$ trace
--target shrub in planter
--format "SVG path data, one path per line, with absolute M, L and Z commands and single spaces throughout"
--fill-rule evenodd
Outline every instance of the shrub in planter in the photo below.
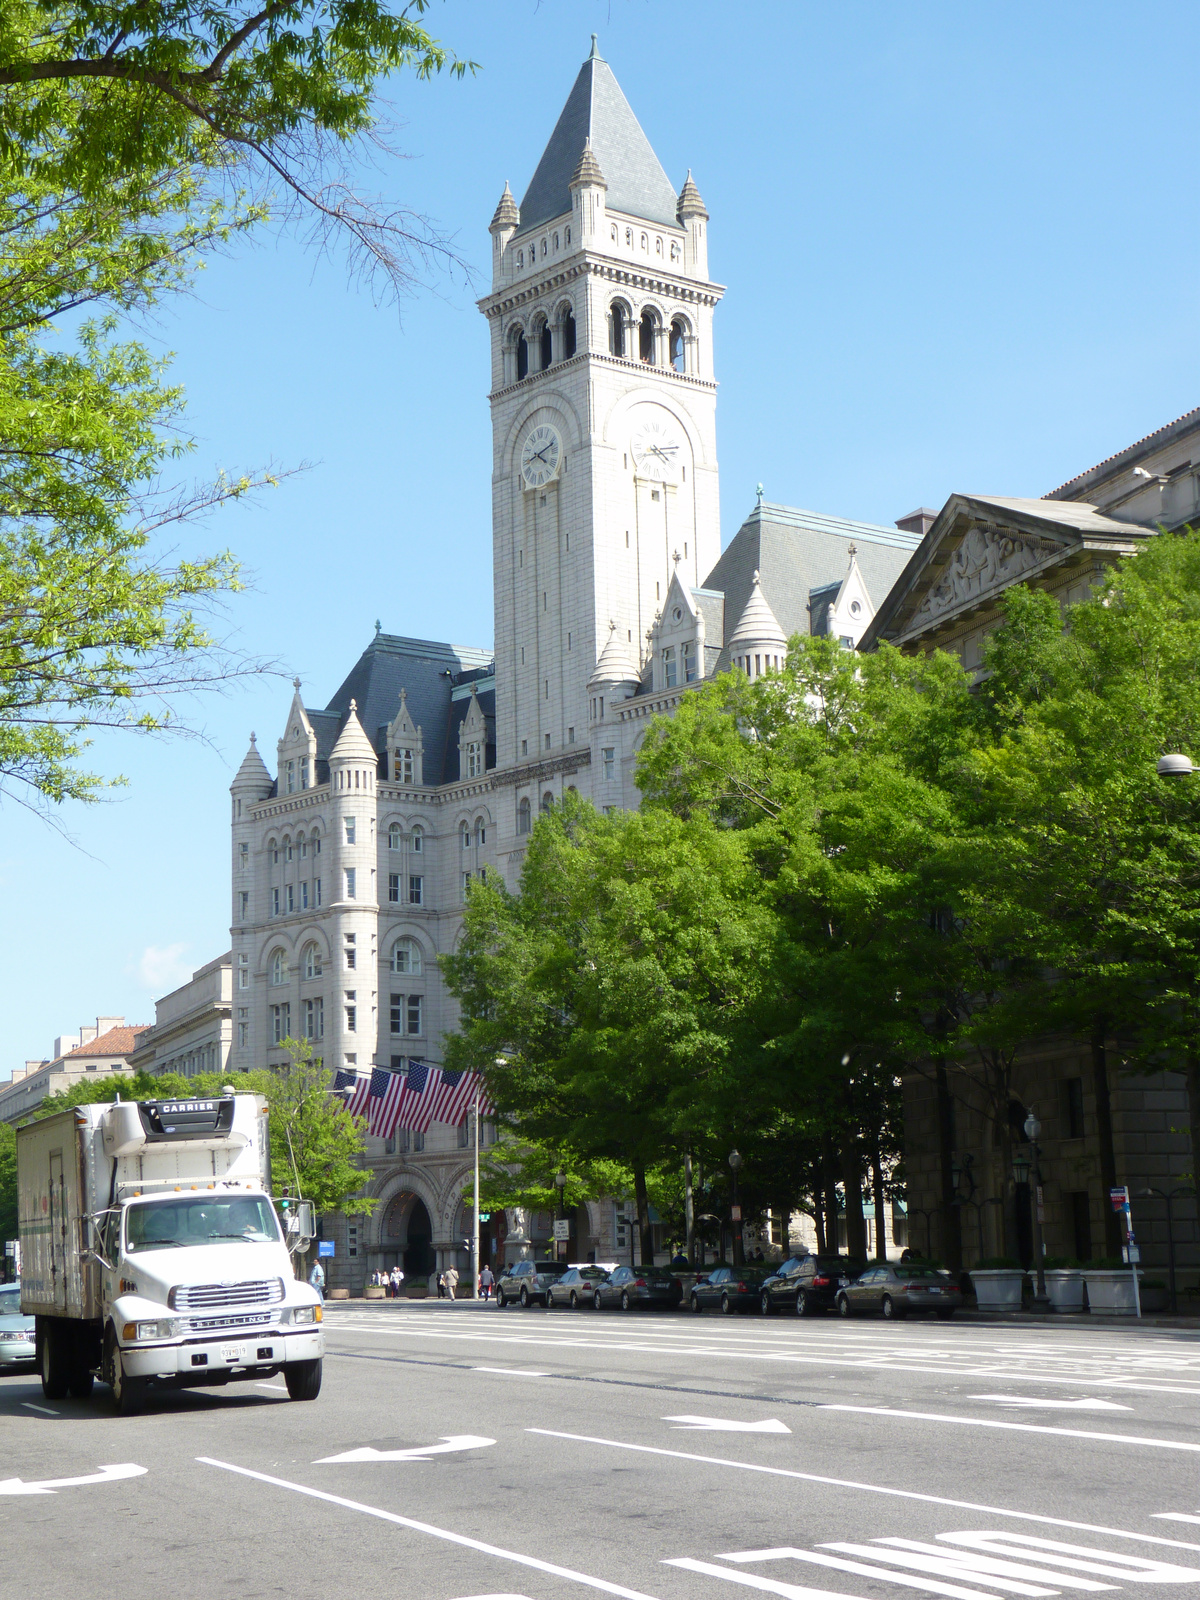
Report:
M 1020 1309 L 1025 1275 L 1020 1263 L 1005 1257 L 992 1257 L 983 1259 L 970 1270 L 979 1310 L 1005 1310 Z
M 1060 1312 L 1081 1312 L 1084 1308 L 1084 1282 L 1080 1261 L 1069 1257 L 1047 1257 L 1044 1263 L 1047 1292 L 1053 1309 Z

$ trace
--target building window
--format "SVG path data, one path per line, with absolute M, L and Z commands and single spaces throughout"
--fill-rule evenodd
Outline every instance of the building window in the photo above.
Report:
M 527 739 L 521 739 L 521 755 L 524 757 L 528 755 L 528 743 Z
M 238 954 L 238 989 L 244 991 L 249 988 L 249 958 L 247 954 Z
M 400 938 L 396 943 L 393 949 L 391 968 L 396 973 L 420 974 L 422 970 L 422 955 L 420 946 L 412 938 Z
M 280 913 L 280 890 L 276 887 L 271 890 L 271 911 L 273 916 L 278 916 Z
M 353 899 L 357 898 L 356 889 L 356 869 L 347 867 L 344 871 L 344 884 L 345 882 L 344 895 L 344 899 Z
M 398 873 L 390 873 L 388 876 L 388 899 L 389 903 L 399 903 L 400 899 L 400 881 L 401 875 Z
M 574 726 L 569 726 L 567 730 L 567 741 L 568 745 L 573 745 L 575 742 L 575 730 Z
M 290 1002 L 271 1006 L 271 1036 L 273 1044 L 281 1044 L 285 1038 L 290 1037 Z
M 248 1043 L 248 1024 L 245 1022 L 238 1022 L 238 1043 L 239 1049 L 246 1050 Z
M 528 376 L 529 366 L 529 358 L 528 345 L 523 331 L 518 333 L 516 345 L 516 375 L 518 382 Z
M 462 1149 L 467 1148 L 470 1142 L 469 1133 L 470 1133 L 469 1122 L 469 1118 L 464 1116 L 457 1128 L 457 1148 Z
M 286 791 L 289 795 L 295 791 L 296 765 L 295 759 L 289 759 L 286 764 Z
M 681 647 L 681 653 L 684 683 L 690 683 L 696 681 L 697 674 L 696 665 L 696 647 L 694 641 L 685 641 Z
M 239 920 L 243 922 L 248 921 L 249 909 L 249 902 L 250 898 L 249 891 L 241 891 L 239 897 Z
M 302 959 L 302 970 L 304 979 L 310 980 L 320 977 L 322 973 L 322 960 L 319 946 L 314 942 L 309 942 L 304 949 Z
M 547 752 L 551 749 L 551 735 L 548 731 L 544 736 L 544 747 Z
M 288 970 L 285 953 L 281 950 L 276 950 L 271 958 L 270 969 L 270 982 L 272 986 L 278 986 L 286 983 L 288 978 Z
M 295 902 L 294 887 L 291 883 L 285 886 L 285 911 L 289 914 L 293 912 L 295 908 Z
M 414 853 L 423 853 L 423 830 L 419 827 L 414 827 L 411 836 L 411 848 Z
M 410 994 L 407 998 L 406 1015 L 406 1033 L 412 1037 L 423 1033 L 422 1020 L 423 996 Z
M 1065 1137 L 1073 1139 L 1081 1139 L 1085 1136 L 1083 1086 L 1083 1078 L 1073 1077 L 1064 1080 Z
M 668 689 L 675 688 L 677 681 L 677 674 L 675 650 L 673 646 L 668 646 L 662 649 L 662 660 L 664 687 Z
M 551 791 L 545 791 L 541 799 L 540 806 L 542 813 L 550 813 L 554 802 L 554 797 Z
M 239 846 L 239 866 L 241 871 L 244 872 L 248 869 L 249 847 L 247 843 L 241 843 Z
M 678 372 L 683 373 L 686 369 L 686 330 L 683 322 L 677 319 L 671 322 L 669 340 L 669 357 L 671 366 Z
M 615 775 L 615 747 L 603 747 L 602 752 L 603 776 L 605 781 L 612 782 Z
M 300 895 L 300 906 L 301 910 L 307 910 L 309 906 L 309 885 L 308 881 L 304 881 L 299 885 Z
M 306 790 L 309 786 L 309 757 L 302 757 L 300 761 L 300 786 L 302 790 Z
M 469 887 L 472 874 L 469 870 L 462 873 L 462 899 L 465 904 L 468 897 Z
M 414 1130 L 412 1134 L 412 1148 L 414 1152 L 420 1152 L 424 1150 L 425 1146 L 425 1136 L 424 1132 Z
M 346 934 L 344 938 L 344 964 L 346 969 L 351 970 L 356 969 L 356 934 Z
M 359 1227 L 355 1224 L 347 1224 L 347 1253 L 350 1258 L 357 1258 L 359 1251 Z
M 470 849 L 471 837 L 469 825 L 465 820 L 461 825 L 460 832 L 460 841 L 462 849 Z
M 273 865 L 279 865 L 279 850 L 277 842 L 273 841 L 269 847 L 271 863 Z
M 297 839 L 297 846 L 300 859 L 306 859 L 308 854 L 308 847 L 307 840 L 302 832 Z
M 475 826 L 475 841 L 477 848 L 486 844 L 486 826 L 482 819 L 477 819 Z
M 312 846 L 314 856 L 321 854 L 321 839 L 319 834 L 314 834 L 312 838 Z
M 423 906 L 423 877 L 419 875 L 409 875 L 408 903 L 413 906 Z
M 473 741 L 466 746 L 466 774 L 468 778 L 475 778 L 481 776 L 483 772 L 483 762 L 482 747 L 480 743 Z
M 388 836 L 388 846 L 390 851 L 397 851 L 401 849 L 402 843 L 402 833 L 399 824 L 394 823 L 389 827 Z
M 404 995 L 392 994 L 390 998 L 390 1032 L 393 1036 L 403 1034 Z
M 313 885 L 314 891 L 314 906 L 318 908 L 322 905 L 322 882 L 320 878 L 316 878 Z
M 347 845 L 352 845 L 356 843 L 356 818 L 353 816 L 344 817 L 345 841 Z
M 616 357 L 625 357 L 627 353 L 628 334 L 627 309 L 619 302 L 614 302 L 610 308 L 609 323 L 609 338 L 610 354 Z
M 403 784 L 412 784 L 414 780 L 414 756 L 411 748 L 402 748 L 396 750 L 394 754 L 396 781 Z
M 324 1029 L 323 1006 L 323 998 L 318 997 L 304 1001 L 304 1036 L 308 1041 L 322 1040 Z
M 345 1028 L 348 1033 L 356 1032 L 357 1026 L 357 1016 L 356 991 L 347 991 L 345 995 L 346 1002 L 345 1009 Z

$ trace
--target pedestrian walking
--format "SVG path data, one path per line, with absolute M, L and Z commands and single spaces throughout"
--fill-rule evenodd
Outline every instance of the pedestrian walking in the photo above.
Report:
M 490 1266 L 485 1264 L 481 1273 L 479 1281 L 481 1296 L 484 1301 L 490 1301 L 494 1278 Z
M 402 1287 L 405 1275 L 402 1269 L 397 1265 L 392 1269 L 391 1278 L 392 1298 L 400 1298 L 402 1293 Z
M 456 1297 L 455 1293 L 457 1284 L 459 1278 L 459 1274 L 456 1267 L 450 1266 L 444 1274 L 448 1298 L 453 1301 Z
M 322 1304 L 324 1299 L 325 1272 L 318 1257 L 314 1262 L 308 1278 L 309 1283 L 317 1292 Z
M 446 1281 L 444 1273 L 439 1272 L 437 1276 L 437 1291 L 439 1300 L 445 1297 L 446 1291 Z

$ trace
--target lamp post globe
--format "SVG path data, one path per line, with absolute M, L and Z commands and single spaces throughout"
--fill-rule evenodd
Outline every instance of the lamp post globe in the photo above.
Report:
M 1024 1124 L 1024 1131 L 1027 1139 L 1031 1144 L 1036 1142 L 1039 1138 L 1042 1130 L 1040 1122 L 1031 1111 Z
M 1175 752 L 1165 754 L 1156 762 L 1156 774 L 1161 777 L 1179 777 L 1192 775 L 1195 770 L 1193 763 L 1190 758 L 1183 754 Z

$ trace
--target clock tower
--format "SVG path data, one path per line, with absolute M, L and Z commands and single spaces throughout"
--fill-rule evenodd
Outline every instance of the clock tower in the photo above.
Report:
M 613 731 L 617 705 L 646 682 L 648 639 L 674 578 L 697 587 L 720 557 L 712 313 L 723 291 L 707 274 L 708 214 L 690 173 L 677 194 L 594 40 L 519 207 L 506 184 L 492 221 L 492 292 L 479 303 L 490 325 L 498 834 L 510 852 L 539 809 L 572 787 L 603 806 L 621 741 Z

